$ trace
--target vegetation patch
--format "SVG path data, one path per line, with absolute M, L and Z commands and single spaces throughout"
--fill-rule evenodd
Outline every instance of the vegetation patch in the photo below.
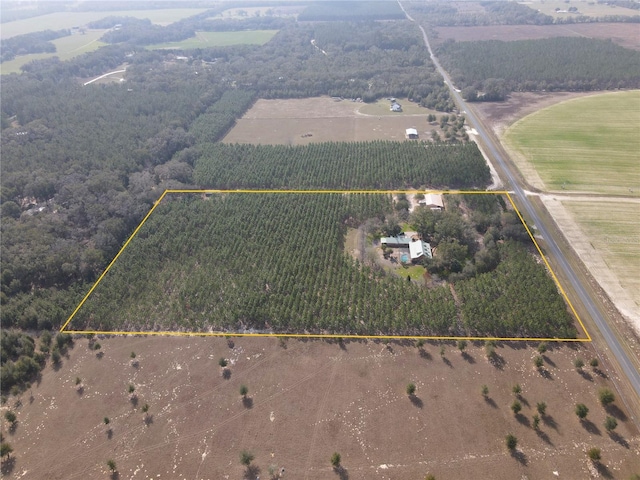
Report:
M 640 139 L 637 134 L 640 123 L 640 91 L 632 91 L 593 96 L 571 100 L 542 110 L 526 117 L 509 128 L 505 135 L 506 143 L 528 162 L 532 164 L 548 189 L 640 196 L 640 173 L 638 169 L 637 154 L 640 149 Z
M 151 45 L 146 48 L 151 50 L 158 49 L 180 49 L 185 50 L 199 48 L 205 48 L 215 46 L 243 45 L 245 44 L 262 45 L 268 42 L 277 32 L 277 30 L 254 30 L 252 31 L 203 32 L 196 32 L 195 36 L 178 42 L 170 42 Z
M 405 19 L 405 14 L 399 6 L 397 2 L 380 0 L 376 1 L 370 1 L 366 0 L 354 1 L 345 0 L 339 1 L 330 1 L 316 2 L 307 7 L 298 17 L 298 21 L 342 21 L 365 20 L 401 20 Z

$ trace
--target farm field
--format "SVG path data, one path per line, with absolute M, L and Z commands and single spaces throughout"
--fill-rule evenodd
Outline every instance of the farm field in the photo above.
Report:
M 18 414 L 15 431 L 9 435 L 3 418 L 3 433 L 14 449 L 11 462 L 3 462 L 3 478 L 14 480 L 21 478 L 108 478 L 107 460 L 114 460 L 119 478 L 240 479 L 248 470 L 240 464 L 240 453 L 245 450 L 253 454 L 251 477 L 269 478 L 269 468 L 285 469 L 285 478 L 320 480 L 332 478 L 399 480 L 423 478 L 429 472 L 437 478 L 489 478 L 500 480 L 519 478 L 629 478 L 637 472 L 640 436 L 619 398 L 606 410 L 598 403 L 598 389 L 612 386 L 607 365 L 601 362 L 598 373 L 586 366 L 582 375 L 574 370 L 573 361 L 579 357 L 588 361 L 596 355 L 591 346 L 551 345 L 544 357 L 544 376 L 534 368 L 535 345 L 498 343 L 494 364 L 488 361 L 482 345 L 469 345 L 462 356 L 454 344 L 427 343 L 421 351 L 411 344 L 366 341 L 337 343 L 298 340 L 215 338 L 101 337 L 94 339 L 103 348 L 91 351 L 86 338 L 78 338 L 58 368 L 46 367 L 39 382 L 18 398 L 12 396 L 6 404 Z M 537 433 L 531 426 L 537 402 L 548 404 Z M 585 452 L 593 446 L 602 450 L 602 466 L 596 471 Z M 510 407 L 514 399 L 511 387 L 520 383 L 522 410 L 516 417 Z M 333 471 L 329 459 L 334 452 L 340 452 L 343 469 L 340 476 Z M 573 410 L 578 401 L 589 408 L 587 420 L 580 423 Z M 505 436 L 510 432 L 518 438 L 518 449 L 511 455 L 505 446 Z M 602 425 L 607 414 L 619 422 L 614 434 L 608 435 Z M 229 377 L 224 379 L 217 360 L 227 358 Z M 409 398 L 405 392 L 408 382 L 416 384 L 415 396 Z M 486 399 L 479 393 L 482 383 L 489 387 Z M 245 400 L 239 394 L 241 384 L 249 388 Z M 129 385 L 135 389 L 136 401 L 130 400 Z M 137 367 L 132 365 L 131 352 L 136 354 Z M 141 407 L 149 405 L 146 421 Z
M 518 121 L 505 132 L 504 140 L 511 151 L 515 152 L 514 160 L 525 168 L 532 164 L 543 184 L 532 184 L 542 190 L 607 194 L 615 195 L 640 196 L 640 171 L 638 167 L 638 153 L 640 149 L 640 137 L 636 134 L 640 120 L 640 91 L 632 91 L 611 93 L 572 100 L 541 110 Z
M 239 20 L 257 16 L 270 17 L 296 17 L 307 7 L 305 6 L 294 5 L 288 6 L 283 4 L 275 6 L 247 7 L 239 8 L 233 8 L 225 10 L 220 13 L 219 14 L 209 18 L 213 20 L 222 19 L 232 19 Z
M 50 41 L 56 46 L 56 53 L 47 53 L 31 54 L 19 56 L 10 61 L 3 62 L 0 66 L 0 74 L 21 73 L 20 67 L 34 60 L 39 60 L 56 56 L 62 61 L 67 60 L 88 52 L 96 50 L 106 44 L 100 41 L 100 37 L 104 34 L 105 30 L 87 30 L 85 35 L 75 34 Z
M 610 271 L 615 273 L 619 283 L 610 281 L 610 288 L 622 288 L 631 299 L 630 305 L 625 308 L 628 314 L 637 315 L 640 311 L 640 202 L 611 201 L 607 202 L 597 201 L 583 201 L 563 200 L 562 204 L 574 218 L 588 243 L 597 251 Z
M 11 22 L 3 23 L 0 38 L 8 38 L 18 35 L 41 31 L 49 29 L 53 30 L 70 29 L 75 26 L 79 26 L 111 16 L 125 16 L 143 19 L 148 19 L 153 23 L 161 25 L 167 25 L 182 19 L 202 13 L 208 9 L 185 8 L 181 9 L 165 9 L 101 11 L 89 12 L 58 12 Z
M 502 25 L 463 27 L 437 27 L 434 46 L 450 39 L 457 41 L 474 41 L 497 40 L 507 41 L 530 40 L 557 37 L 584 37 L 600 39 L 609 39 L 625 48 L 640 49 L 640 37 L 638 33 L 638 25 L 634 23 L 601 23 L 590 23 L 559 25 Z
M 232 143 L 303 145 L 320 142 L 337 141 L 404 140 L 406 128 L 416 128 L 421 139 L 429 139 L 433 130 L 440 131 L 439 127 L 430 125 L 426 119 L 427 114 L 436 112 L 399 99 L 406 112 L 400 113 L 389 112 L 389 101 L 381 100 L 376 104 L 357 103 L 346 100 L 337 102 L 328 97 L 304 99 L 272 100 L 259 99 L 254 105 L 236 124 L 224 138 L 223 142 Z M 418 113 L 422 116 L 412 115 Z
M 612 15 L 621 16 L 638 16 L 638 10 L 631 9 L 609 4 L 592 2 L 587 0 L 573 0 L 569 2 L 562 0 L 534 0 L 529 2 L 520 2 L 528 7 L 547 15 L 557 18 L 568 18 L 580 16 L 601 17 Z M 565 12 L 571 7 L 576 7 L 579 12 L 569 13 Z M 556 12 L 556 7 L 565 13 Z
M 187 49 L 204 48 L 216 46 L 225 46 L 245 44 L 249 44 L 262 45 L 268 42 L 278 31 L 276 30 L 256 30 L 252 31 L 239 31 L 217 32 L 196 32 L 196 36 L 177 42 L 170 42 L 146 46 L 146 48 L 151 50 L 164 49 Z

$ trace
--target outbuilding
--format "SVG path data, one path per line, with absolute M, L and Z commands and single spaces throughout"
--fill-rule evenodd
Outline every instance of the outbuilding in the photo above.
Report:
M 414 128 L 407 128 L 405 134 L 406 138 L 409 139 L 418 139 L 418 133 L 416 129 Z

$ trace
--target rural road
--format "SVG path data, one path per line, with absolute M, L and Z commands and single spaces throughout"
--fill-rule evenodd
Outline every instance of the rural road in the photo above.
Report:
M 514 173 L 512 164 L 505 159 L 482 123 L 467 106 L 459 91 L 455 89 L 448 74 L 442 67 L 432 51 L 424 28 L 416 22 L 404 9 L 399 0 L 398 3 L 408 19 L 416 23 L 422 32 L 425 44 L 430 54 L 431 59 L 448 86 L 451 94 L 461 111 L 465 111 L 466 123 L 477 131 L 486 148 L 486 152 L 493 163 L 499 165 L 506 176 L 505 186 L 519 202 L 523 207 L 528 217 L 536 227 L 539 233 L 545 240 L 550 252 L 566 275 L 575 291 L 599 330 L 618 363 L 626 375 L 637 396 L 640 397 L 640 374 L 617 339 L 611 328 L 596 306 L 584 285 L 578 278 L 575 272 L 562 253 L 530 202 L 523 187 Z

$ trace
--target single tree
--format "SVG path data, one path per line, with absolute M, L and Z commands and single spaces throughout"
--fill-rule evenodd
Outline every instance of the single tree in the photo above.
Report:
M 7 421 L 12 425 L 14 425 L 15 424 L 17 420 L 17 416 L 16 415 L 13 411 L 10 410 L 6 412 L 4 416 Z
M 75 381 L 75 385 L 77 385 L 81 384 L 81 379 L 80 377 L 76 377 Z
M 596 447 L 592 447 L 587 451 L 587 455 L 589 459 L 593 461 L 594 463 L 598 463 L 601 459 L 601 451 L 600 449 Z
M 595 369 L 599 366 L 599 362 L 597 358 L 594 358 L 590 360 L 590 366 L 594 369 Z
M 580 358 L 576 358 L 573 363 L 577 371 L 581 371 L 581 370 L 584 365 L 584 361 Z
M 515 415 L 518 415 L 522 408 L 520 401 L 516 400 L 512 403 L 511 408 Z
M 111 472 L 115 472 L 117 468 L 116 465 L 115 461 L 111 459 L 109 459 L 106 464 L 107 464 L 107 466 Z
M 13 452 L 13 449 L 9 443 L 3 442 L 1 443 L 0 444 L 0 457 L 3 458 L 7 457 L 8 459 L 9 455 Z
M 539 428 L 540 418 L 538 414 L 534 414 L 532 417 L 532 426 L 534 430 L 538 430 Z
M 101 344 L 96 342 L 93 347 L 94 351 L 95 349 L 96 351 L 101 349 Z
M 608 432 L 612 432 L 618 426 L 617 421 L 614 417 L 608 416 L 607 415 L 604 422 L 604 426 L 607 431 Z
M 110 420 L 109 418 L 105 416 L 103 419 L 103 423 L 107 426 L 110 424 Z
M 133 350 L 130 354 L 130 358 L 133 359 L 135 359 L 136 358 L 136 354 Z
M 481 393 L 483 397 L 486 397 L 488 395 L 489 391 L 489 389 L 487 385 L 486 384 L 481 386 Z
M 582 420 L 586 418 L 589 410 L 587 406 L 581 403 L 577 404 L 576 404 L 575 410 L 575 414 L 580 418 L 578 419 Z
M 425 476 L 425 480 L 436 480 L 436 477 L 432 474 L 428 474 Z
M 228 361 L 225 358 L 221 357 L 218 363 L 220 367 L 224 368 L 228 365 Z
M 243 450 L 240 454 L 240 463 L 244 466 L 248 467 L 254 459 L 254 455 L 251 453 L 245 450 Z
M 505 441 L 506 445 L 509 450 L 514 450 L 517 446 L 517 438 L 512 434 L 508 434 L 505 439 Z
M 415 343 L 416 347 L 419 349 L 423 348 L 425 344 L 425 340 L 423 339 L 417 339 Z
M 61 356 L 58 350 L 54 348 L 51 354 L 51 359 L 54 365 L 58 365 L 59 364 L 61 360 Z
M 406 391 L 407 395 L 412 396 L 415 394 L 416 388 L 415 384 L 413 383 L 409 383 L 406 388 Z
M 534 365 L 537 369 L 541 369 L 543 367 L 544 363 L 542 356 L 538 355 L 534 357 L 533 361 Z
M 150 407 L 149 406 L 147 403 L 145 403 L 142 408 L 142 412 L 146 414 L 147 413 L 148 413 Z
M 459 340 L 457 343 L 457 347 L 460 351 L 462 353 L 466 349 L 467 345 L 467 341 L 465 340 Z
M 444 345 L 443 344 L 440 348 L 439 354 L 440 352 L 441 357 L 444 357 L 445 355 L 446 350 Z
M 246 398 L 246 396 L 248 393 L 248 387 L 245 385 L 241 385 L 240 388 L 240 395 L 244 398 Z
M 336 452 L 335 451 L 331 457 L 330 461 L 333 468 L 338 468 L 340 467 L 341 459 L 341 455 L 338 453 Z
M 135 389 L 135 386 L 133 384 L 129 384 L 128 389 L 128 393 L 130 394 L 134 393 Z
M 608 388 L 604 387 L 599 390 L 598 395 L 600 401 L 602 405 L 606 407 L 610 404 L 615 401 L 615 397 L 614 393 Z
M 520 384 L 516 384 L 512 387 L 512 391 L 513 393 L 516 397 L 520 397 L 520 395 L 522 391 Z
M 544 354 L 547 350 L 547 344 L 546 342 L 542 342 L 538 344 L 537 350 L 540 354 Z
M 542 402 L 538 402 L 536 405 L 537 412 L 542 416 L 544 416 L 545 415 L 547 406 L 545 402 L 544 401 Z

